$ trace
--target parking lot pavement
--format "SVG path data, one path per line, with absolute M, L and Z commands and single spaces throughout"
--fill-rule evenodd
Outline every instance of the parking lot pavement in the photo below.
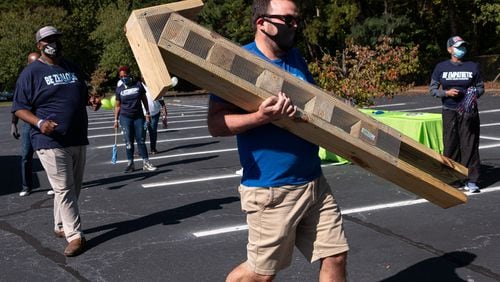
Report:
M 125 155 L 122 138 L 118 138 L 118 164 L 111 164 L 111 149 L 114 139 L 112 111 L 89 112 L 89 140 L 86 173 L 80 200 L 82 222 L 89 248 L 79 257 L 67 258 L 61 255 L 66 242 L 52 236 L 52 198 L 45 193 L 50 187 L 39 162 L 35 161 L 36 190 L 28 197 L 18 197 L 20 178 L 18 171 L 20 142 L 10 136 L 10 108 L 0 108 L 0 127 L 5 134 L 0 136 L 0 173 L 2 181 L 0 195 L 0 281 L 223 281 L 227 273 L 245 258 L 246 227 L 237 192 L 239 164 L 234 137 L 214 138 L 209 136 L 206 125 L 207 96 L 166 98 L 169 111 L 169 127 L 159 129 L 158 155 L 151 156 L 151 162 L 160 168 L 154 172 L 136 171 L 130 174 L 123 174 Z M 351 246 L 348 261 L 349 281 L 500 281 L 500 228 L 499 221 L 500 207 L 500 97 L 487 95 L 480 99 L 481 123 L 481 154 L 483 166 L 482 193 L 469 195 L 468 203 L 448 209 L 442 209 L 356 166 L 324 164 L 323 169 L 343 212 L 346 232 Z M 376 107 L 385 110 L 439 112 L 439 100 L 425 96 L 398 96 L 391 100 L 378 100 Z M 290 267 L 279 274 L 275 281 L 317 281 L 318 264 L 310 265 L 296 250 Z

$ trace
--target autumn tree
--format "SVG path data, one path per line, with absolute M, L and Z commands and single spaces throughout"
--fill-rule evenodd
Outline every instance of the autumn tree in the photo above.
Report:
M 367 106 L 373 104 L 373 99 L 383 97 L 391 97 L 405 90 L 412 85 L 412 75 L 418 72 L 418 46 L 412 48 L 401 46 L 394 46 L 390 38 L 384 36 L 374 48 L 353 44 L 351 40 L 347 42 L 347 46 L 344 50 L 336 52 L 334 56 L 327 54 L 310 64 L 309 67 L 318 84 L 318 86 L 330 92 L 335 96 L 347 99 L 357 106 Z

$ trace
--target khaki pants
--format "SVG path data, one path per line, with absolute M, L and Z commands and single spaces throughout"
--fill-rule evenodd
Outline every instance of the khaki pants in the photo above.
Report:
M 294 246 L 298 248 L 305 257 L 311 262 L 324 258 L 347 252 L 349 248 L 345 236 L 340 211 L 332 194 L 330 188 L 325 178 L 321 177 L 304 185 L 263 188 L 240 185 L 239 189 L 242 208 L 247 215 L 247 222 L 249 227 L 246 264 L 253 272 L 263 275 L 274 275 L 280 270 L 288 267 L 291 263 Z
M 80 220 L 79 210 L 77 201 L 79 196 L 82 184 L 86 158 L 86 146 L 74 146 L 72 147 L 49 149 L 41 149 L 37 151 L 38 156 L 47 174 L 50 183 L 54 192 L 54 230 L 64 230 L 68 242 L 83 237 Z

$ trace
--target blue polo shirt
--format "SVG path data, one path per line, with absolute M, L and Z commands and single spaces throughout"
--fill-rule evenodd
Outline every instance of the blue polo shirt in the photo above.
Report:
M 141 98 L 146 92 L 141 82 L 136 82 L 128 86 L 123 84 L 116 88 L 116 100 L 121 102 L 120 111 L 120 115 L 130 118 L 135 119 L 143 117 L 142 105 Z
M 242 184 L 252 187 L 271 187 L 287 185 L 299 185 L 312 181 L 321 175 L 321 164 L 318 154 L 318 146 L 311 143 L 283 129 L 272 124 L 266 124 L 237 135 L 237 140 L 240 162 L 243 168 Z M 290 50 L 283 58 L 276 60 L 270 60 L 259 50 L 254 42 L 244 46 L 244 48 L 262 58 L 276 65 L 289 72 L 300 79 L 313 83 L 315 83 L 309 71 L 305 62 L 297 49 Z M 218 97 L 211 95 L 211 99 L 220 102 L 227 102 Z
M 87 135 L 88 123 L 86 108 L 88 97 L 88 90 L 78 68 L 66 60 L 62 59 L 60 65 L 49 65 L 39 61 L 36 61 L 28 65 L 21 73 L 16 83 L 12 107 L 12 112 L 23 109 L 28 110 L 38 117 L 43 119 L 48 118 L 59 124 L 55 127 L 55 131 L 49 136 L 42 134 L 38 128 L 32 126 L 30 133 L 32 143 L 35 150 L 44 149 L 62 148 L 71 146 L 88 145 Z

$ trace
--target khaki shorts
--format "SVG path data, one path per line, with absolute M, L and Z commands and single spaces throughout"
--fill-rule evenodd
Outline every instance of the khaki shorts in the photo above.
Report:
M 325 178 L 321 177 L 303 185 L 265 188 L 251 187 L 240 185 L 239 190 L 241 198 L 242 209 L 247 215 L 247 222 L 249 226 L 247 252 L 247 265 L 253 272 L 263 275 L 274 275 L 280 270 L 288 267 L 291 263 L 294 246 L 298 248 L 305 257 L 311 262 L 327 257 L 343 253 L 349 250 L 344 233 L 341 215 L 338 207 Z

